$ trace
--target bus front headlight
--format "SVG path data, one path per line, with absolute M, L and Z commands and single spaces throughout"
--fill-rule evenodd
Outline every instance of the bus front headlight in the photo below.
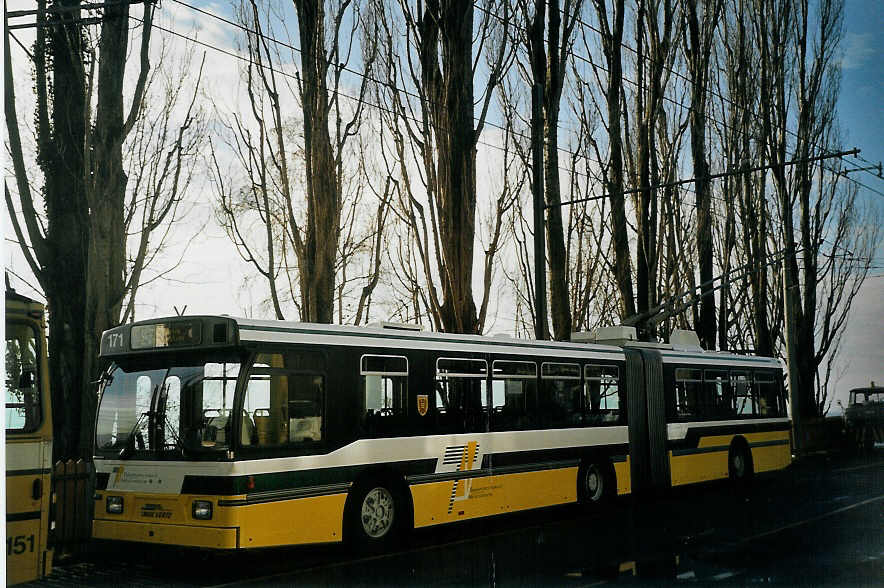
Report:
M 210 501 L 196 500 L 192 504 L 192 515 L 194 519 L 201 520 L 210 520 L 212 517 L 212 504 Z
M 123 496 L 106 496 L 106 512 L 110 514 L 122 514 L 123 510 Z

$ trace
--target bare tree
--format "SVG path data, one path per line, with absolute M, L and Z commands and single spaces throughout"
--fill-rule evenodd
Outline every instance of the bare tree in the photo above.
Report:
M 473 295 L 473 272 L 477 201 L 476 176 L 476 150 L 495 89 L 510 58 L 507 29 L 510 20 L 507 2 L 490 2 L 481 6 L 479 28 L 476 32 L 477 60 L 473 60 L 474 36 L 474 4 L 448 0 L 432 0 L 423 4 L 400 3 L 401 17 L 378 2 L 378 12 L 386 15 L 384 34 L 388 99 L 394 117 L 390 122 L 398 162 L 402 193 L 402 219 L 410 225 L 407 231 L 414 236 L 423 283 L 421 295 L 435 328 L 451 332 L 479 332 L 483 328 Z M 477 101 L 474 92 L 475 70 L 481 66 L 488 72 L 488 81 Z M 426 196 L 426 204 L 414 179 L 419 179 Z M 409 168 L 412 161 L 420 166 L 415 174 Z M 473 118 L 476 101 L 480 108 L 478 119 Z M 405 29 L 394 34 L 393 29 L 400 26 Z M 397 44 L 403 32 L 405 41 Z M 407 85 L 414 90 L 407 90 L 399 85 Z
M 864 278 L 878 235 L 870 228 L 877 225 L 856 202 L 854 190 L 846 187 L 834 164 L 819 158 L 839 149 L 835 112 L 839 83 L 836 56 L 840 38 L 843 7 L 838 0 L 825 1 L 812 6 L 807 2 L 780 2 L 759 0 L 755 12 L 762 10 L 768 18 L 753 17 L 754 32 L 760 51 L 761 132 L 767 157 L 770 161 L 781 231 L 778 237 L 784 253 L 781 270 L 784 314 L 789 319 L 783 328 L 793 402 L 792 413 L 798 419 L 822 414 L 827 409 L 828 383 L 832 358 L 841 339 L 846 315 Z M 793 133 L 788 128 L 795 120 L 798 128 Z
M 566 0 L 563 6 L 556 0 L 534 2 L 533 11 L 524 0 L 519 6 L 527 23 L 523 40 L 528 50 L 530 81 L 543 88 L 542 116 L 532 117 L 532 126 L 538 125 L 544 128 L 532 129 L 532 135 L 544 136 L 544 180 L 543 191 L 548 208 L 545 226 L 549 255 L 549 272 L 550 306 L 554 339 L 569 340 L 572 328 L 567 252 L 563 225 L 562 202 L 559 172 L 559 124 L 562 93 L 567 75 L 576 26 L 579 20 L 583 4 L 582 0 Z M 533 182 L 539 181 L 539 174 L 534 174 Z
M 686 21 L 684 46 L 691 83 L 691 151 L 695 181 L 697 219 L 696 241 L 698 253 L 700 284 L 709 284 L 702 287 L 698 331 L 702 344 L 708 349 L 714 349 L 716 344 L 716 322 L 715 299 L 710 282 L 714 278 L 712 233 L 711 194 L 706 139 L 706 120 L 711 54 L 722 6 L 721 0 L 713 0 L 702 3 L 702 15 L 697 0 L 687 0 L 683 13 Z
M 620 314 L 622 318 L 633 316 L 636 312 L 626 218 L 624 191 L 623 153 L 621 129 L 622 94 L 622 56 L 624 13 L 625 8 L 623 0 L 614 0 L 612 4 L 612 13 L 609 17 L 607 3 L 603 0 L 593 0 L 598 17 L 602 45 L 607 67 L 607 81 L 605 87 L 607 140 L 608 144 L 608 162 L 605 172 L 605 187 L 611 203 L 612 227 L 615 262 L 614 272 L 620 295 Z
M 189 177 L 200 128 L 195 89 L 183 116 L 172 124 L 172 108 L 149 111 L 145 98 L 149 91 L 150 51 L 154 7 L 145 3 L 136 84 L 128 97 L 123 85 L 129 39 L 129 4 L 105 5 L 96 46 L 81 25 L 79 2 L 59 1 L 49 6 L 42 0 L 38 2 L 37 33 L 33 53 L 36 124 L 37 162 L 41 178 L 32 177 L 21 142 L 8 33 L 5 37 L 5 107 L 10 153 L 16 178 L 17 194 L 5 193 L 16 234 L 26 259 L 45 294 L 49 308 L 50 372 L 58 455 L 91 454 L 92 429 L 96 399 L 91 379 L 99 373 L 98 350 L 101 333 L 129 316 L 144 272 L 167 235 Z M 136 194 L 126 173 L 127 161 L 151 169 L 151 187 Z M 144 117 L 164 113 L 160 133 L 147 139 L 137 130 Z M 178 105 L 182 86 L 167 85 L 164 92 Z M 46 216 L 37 212 L 42 200 Z M 141 141 L 141 148 L 131 149 Z
M 673 173 L 676 168 L 673 161 L 678 155 L 677 151 L 666 150 L 670 129 L 665 126 L 666 116 L 663 99 L 669 83 L 678 45 L 679 28 L 675 18 L 675 7 L 670 0 L 649 2 L 642 0 L 638 5 L 635 30 L 636 42 L 635 90 L 632 101 L 635 105 L 631 129 L 627 124 L 626 131 L 632 139 L 627 156 L 627 167 L 635 192 L 632 200 L 635 213 L 636 241 L 636 311 L 641 316 L 657 304 L 659 296 L 657 278 L 658 257 L 661 252 L 658 246 L 659 191 L 656 187 L 661 181 L 661 172 L 666 171 Z M 663 124 L 664 131 L 660 133 L 659 124 Z M 642 333 L 647 338 L 652 333 Z M 663 144 L 658 147 L 658 140 Z
M 355 72 L 350 65 L 357 50 L 361 50 L 361 65 L 370 73 L 376 57 L 376 19 L 348 0 L 336 2 L 327 7 L 325 2 L 294 2 L 298 13 L 301 67 L 297 73 L 289 74 L 279 47 L 295 48 L 275 41 L 274 23 L 282 21 L 280 15 L 257 0 L 249 0 L 240 5 L 239 18 L 246 32 L 244 40 L 248 61 L 242 73 L 249 106 L 247 117 L 235 111 L 224 117 L 224 136 L 236 163 L 232 173 L 215 147 L 211 152 L 220 219 L 239 252 L 267 283 L 271 307 L 277 318 L 284 318 L 286 305 L 293 304 L 301 320 L 319 322 L 339 321 L 363 320 L 371 289 L 356 296 L 353 284 L 376 282 L 379 256 L 374 253 L 383 232 L 352 221 L 369 210 L 378 222 L 386 219 L 389 194 L 379 195 L 379 207 L 366 206 L 364 195 L 373 178 L 368 178 L 366 142 L 360 137 L 372 76 Z M 373 271 L 353 273 L 355 258 L 369 257 Z M 352 76 L 360 79 L 357 96 L 348 94 L 346 88 Z M 291 104 L 300 106 L 300 117 L 284 117 Z M 349 307 L 353 298 L 360 298 L 354 311 Z

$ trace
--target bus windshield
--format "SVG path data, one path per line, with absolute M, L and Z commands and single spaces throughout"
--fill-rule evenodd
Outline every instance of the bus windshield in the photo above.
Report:
M 236 382 L 242 364 L 233 358 L 218 358 L 214 357 L 171 362 L 167 365 L 158 365 L 156 359 L 114 364 L 105 374 L 96 426 L 96 450 L 101 454 L 120 456 L 136 455 L 140 458 L 172 459 L 200 453 L 212 453 L 230 448 L 234 422 L 232 414 Z
M 30 324 L 6 322 L 5 352 L 6 362 L 6 387 L 5 399 L 6 427 L 8 431 L 27 433 L 36 430 L 41 422 L 41 405 L 38 362 L 39 354 L 37 331 Z

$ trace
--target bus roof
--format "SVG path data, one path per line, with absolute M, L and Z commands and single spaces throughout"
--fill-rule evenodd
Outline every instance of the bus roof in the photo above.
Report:
M 578 358 L 592 357 L 617 361 L 625 358 L 623 347 L 612 345 L 520 339 L 506 337 L 429 332 L 372 326 L 337 325 L 234 317 L 223 315 L 207 315 L 157 318 L 120 326 L 105 332 L 102 337 L 101 356 L 108 357 L 155 351 L 166 351 L 212 347 L 252 347 L 257 344 L 303 344 L 376 348 L 428 349 L 438 351 L 511 354 L 528 354 Z M 669 345 L 656 345 L 655 350 L 660 352 L 664 362 L 709 365 L 723 362 L 750 367 L 781 367 L 777 359 L 698 350 L 687 352 L 673 350 Z M 131 344 L 132 329 L 136 329 L 135 338 L 141 342 L 147 329 L 148 341 L 163 341 L 158 345 Z M 192 329 L 182 335 L 182 327 Z
M 38 318 L 43 312 L 45 308 L 44 304 L 40 302 L 18 293 L 13 290 L 6 289 L 6 309 L 7 313 L 14 312 L 21 314 L 27 314 L 34 313 L 38 315 L 32 318 Z

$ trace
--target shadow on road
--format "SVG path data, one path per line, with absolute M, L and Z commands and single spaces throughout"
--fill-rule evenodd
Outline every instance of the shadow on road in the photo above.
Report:
M 397 552 L 367 557 L 342 545 L 268 549 L 247 552 L 221 553 L 161 546 L 95 544 L 82 560 L 58 569 L 50 578 L 33 586 L 112 586 L 325 585 L 379 586 L 546 585 L 582 586 L 611 582 L 653 585 L 684 581 L 706 583 L 879 583 L 884 574 L 884 494 L 884 456 L 877 454 L 851 458 L 819 456 L 796 463 L 789 470 L 758 478 L 747 488 L 720 482 L 694 486 L 643 499 L 622 498 L 601 510 L 588 512 L 577 506 L 558 507 L 415 531 Z

